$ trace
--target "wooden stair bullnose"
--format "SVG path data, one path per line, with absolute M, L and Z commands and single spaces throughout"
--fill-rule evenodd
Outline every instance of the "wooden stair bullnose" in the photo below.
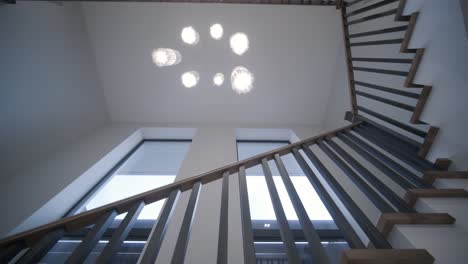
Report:
M 468 179 L 468 171 L 429 171 L 424 173 L 423 180 L 432 185 L 437 179 Z
M 450 215 L 446 213 L 384 213 L 380 218 L 377 225 L 378 230 L 385 236 L 389 234 L 395 225 L 400 224 L 411 224 L 417 225 L 425 224 L 423 225 L 436 224 L 438 225 L 443 224 L 452 224 L 455 222 L 455 218 Z
M 409 189 L 405 195 L 404 199 L 410 206 L 414 206 L 418 198 L 468 198 L 468 192 L 464 189 Z
M 421 249 L 351 249 L 343 252 L 340 259 L 340 264 L 416 264 L 414 263 L 423 264 L 430 264 L 434 262 L 434 258 L 427 250 Z

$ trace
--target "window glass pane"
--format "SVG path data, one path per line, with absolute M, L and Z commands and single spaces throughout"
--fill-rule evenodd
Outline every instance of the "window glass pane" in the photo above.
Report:
M 173 182 L 191 143 L 190 141 L 145 141 L 120 167 L 116 169 L 103 186 L 97 190 L 91 198 L 87 201 L 82 210 L 86 211 L 113 202 L 147 191 L 169 184 Z M 156 219 L 165 201 L 162 200 L 145 206 L 138 218 L 142 220 Z M 121 214 L 115 219 L 123 219 L 126 214 Z
M 281 157 L 284 164 L 290 176 L 297 193 L 303 202 L 303 204 L 311 220 L 333 220 L 313 187 L 305 175 L 291 153 Z M 263 172 L 262 167 L 259 165 L 246 170 L 248 188 L 249 202 L 252 220 L 274 220 L 276 219 Z M 239 161 L 286 145 L 289 142 L 249 142 L 237 141 Z M 286 189 L 277 169 L 274 161 L 269 161 L 270 169 L 285 213 L 288 220 L 298 220 L 297 216 L 288 195 Z

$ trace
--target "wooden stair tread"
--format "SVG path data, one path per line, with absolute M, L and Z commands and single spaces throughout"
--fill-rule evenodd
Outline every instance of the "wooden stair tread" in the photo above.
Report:
M 414 206 L 418 198 L 468 198 L 468 192 L 464 189 L 409 189 L 405 195 L 404 199 L 410 206 Z
M 436 179 L 468 179 L 468 171 L 429 171 L 424 173 L 423 180 L 430 184 L 434 183 Z
M 440 128 L 436 127 L 431 126 L 429 129 L 422 145 L 418 152 L 418 155 L 424 159 L 429 152 L 432 146 L 438 133 L 439 129 Z M 421 109 L 417 111 L 422 111 L 422 109 Z M 418 121 L 419 119 L 419 115 L 417 119 Z
M 378 230 L 385 236 L 389 234 L 395 225 L 400 224 L 426 224 L 424 225 L 433 224 L 452 224 L 456 221 L 452 216 L 446 213 L 386 213 L 381 215 L 377 225 Z
M 421 264 L 429 264 L 434 262 L 434 258 L 427 250 L 421 249 L 351 249 L 343 252 L 340 259 L 340 264 L 412 264 L 416 263 Z

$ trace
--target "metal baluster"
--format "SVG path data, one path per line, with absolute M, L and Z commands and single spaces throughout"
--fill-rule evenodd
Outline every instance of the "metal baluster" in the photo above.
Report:
M 70 257 L 66 261 L 67 264 L 78 263 L 83 263 L 96 244 L 112 222 L 117 214 L 116 210 L 111 210 L 102 215 L 79 245 L 72 253 Z
M 274 181 L 266 158 L 263 158 L 261 161 L 264 174 L 267 186 L 270 196 L 273 207 L 277 220 L 278 224 L 280 228 L 280 234 L 285 247 L 288 258 L 289 263 L 299 263 L 300 259 L 295 243 L 294 238 L 291 231 L 285 214 L 283 209 L 279 195 L 276 189 Z
M 190 235 L 191 226 L 193 221 L 200 191 L 202 183 L 199 181 L 194 184 L 192 188 L 189 200 L 184 216 L 182 224 L 180 230 L 175 248 L 173 254 L 171 262 L 173 264 L 183 264 L 185 259 L 186 251 Z
M 376 189 L 389 201 L 401 212 L 417 212 L 412 208 L 401 198 L 367 169 L 342 148 L 331 139 L 326 141 L 334 151 L 335 151 L 349 164 L 369 182 Z
M 140 264 L 153 264 L 156 260 L 168 227 L 169 223 L 171 219 L 178 199 L 180 194 L 180 190 L 175 188 L 169 195 L 158 217 L 158 218 L 154 224 L 142 254 L 141 255 L 138 262 Z
M 228 228 L 229 218 L 228 211 L 229 205 L 228 207 L 229 201 L 229 178 L 230 174 L 229 171 L 223 172 L 222 185 L 221 206 L 219 228 L 218 241 L 217 264 L 226 264 L 228 255 Z
M 256 259 L 253 239 L 253 235 L 249 204 L 247 187 L 246 178 L 245 166 L 240 166 L 238 174 L 241 211 L 242 228 L 243 240 L 244 263 L 250 264 L 251 263 L 255 263 Z
M 297 215 L 303 231 L 305 237 L 308 242 L 311 252 L 312 262 L 315 263 L 326 264 L 330 262 L 316 230 L 315 229 L 297 192 L 283 163 L 278 153 L 274 155 L 275 162 L 279 172 L 294 208 Z
M 133 227 L 140 213 L 143 209 L 146 204 L 142 201 L 134 204 L 128 212 L 116 231 L 114 233 L 104 249 L 99 256 L 96 262 L 99 263 L 109 263 L 114 255 L 120 249 L 121 245 Z
M 377 249 L 387 249 L 392 248 L 390 244 L 386 239 L 377 229 L 372 222 L 368 219 L 366 215 L 357 205 L 338 182 L 331 174 L 322 163 L 316 156 L 308 147 L 304 147 L 303 149 L 309 159 L 314 165 L 335 193 L 339 198 L 346 208 L 351 214 L 359 225 L 369 238 L 370 240 Z
M 66 233 L 65 228 L 60 228 L 52 231 L 46 234 L 27 251 L 16 263 L 19 264 L 26 264 L 39 262 L 48 252 L 65 233 Z
M 419 177 L 415 174 L 398 163 L 391 158 L 386 155 L 373 147 L 361 139 L 351 133 L 347 133 L 346 136 L 367 151 L 397 172 L 401 175 L 407 176 L 407 180 L 419 188 L 431 188 L 431 186 L 426 183 Z
M 353 228 L 338 207 L 333 199 L 309 166 L 297 149 L 293 149 L 293 154 L 296 160 L 304 173 L 307 177 L 329 212 L 333 218 L 334 221 L 337 225 L 344 235 L 346 240 L 351 248 L 366 248 L 366 247 L 361 240 Z
M 403 177 L 394 171 L 385 164 L 365 150 L 365 149 L 355 143 L 349 138 L 348 139 L 348 134 L 338 133 L 336 136 L 351 148 L 367 160 L 373 165 L 380 170 L 391 179 L 404 189 L 409 189 L 414 188 L 414 185 L 409 182 Z
M 391 213 L 396 211 L 373 189 L 358 175 L 340 158 L 333 152 L 320 140 L 318 143 L 319 148 L 341 169 L 356 186 L 360 189 L 379 210 L 384 213 Z

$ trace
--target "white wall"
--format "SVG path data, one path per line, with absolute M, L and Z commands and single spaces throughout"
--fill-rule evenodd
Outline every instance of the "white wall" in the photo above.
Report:
M 14 5 L 1 5 L 0 10 L 0 78 L 0 122 L 3 126 L 0 130 L 0 181 L 4 186 L 15 178 L 15 174 L 37 162 L 54 151 L 84 135 L 109 122 L 105 101 L 96 70 L 94 56 L 90 46 L 80 6 L 75 4 L 65 4 L 61 6 L 51 3 L 18 2 Z
M 465 102 L 468 97 L 467 85 L 468 81 L 467 69 L 468 65 L 468 43 L 460 1 L 452 0 L 448 1 L 426 0 L 421 4 L 414 7 L 410 5 L 405 12 L 415 10 L 420 11 L 417 25 L 410 43 L 410 47 L 425 47 L 426 51 L 415 79 L 418 83 L 432 85 L 433 89 L 422 116 L 422 120 L 436 126 L 440 126 L 440 131 L 428 157 L 432 159 L 446 157 L 454 160 L 451 169 L 464 170 L 468 169 L 468 142 L 465 138 L 468 127 L 468 109 Z

